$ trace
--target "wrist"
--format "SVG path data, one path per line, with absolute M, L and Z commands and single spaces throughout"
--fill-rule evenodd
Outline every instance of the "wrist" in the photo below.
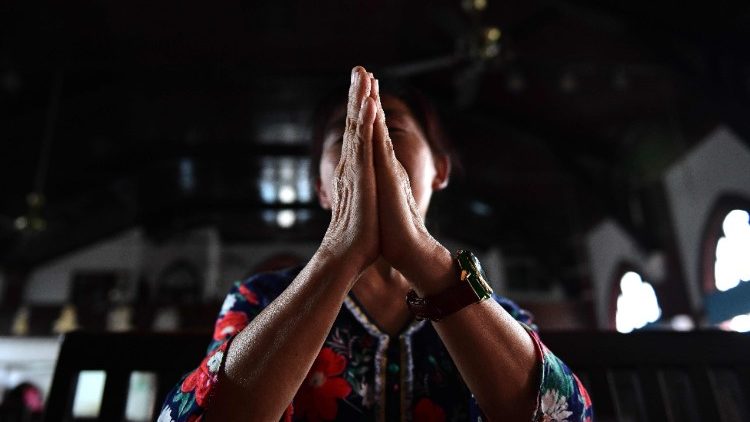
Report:
M 492 289 L 487 280 L 481 265 L 475 255 L 471 251 L 458 250 L 455 257 L 455 264 L 459 271 L 456 281 L 441 290 L 437 290 L 440 285 L 435 284 L 422 289 L 425 293 L 422 297 L 414 289 L 407 294 L 407 305 L 417 319 L 428 319 L 434 321 L 439 321 L 470 305 L 490 298 L 492 294 Z
M 347 251 L 340 251 L 333 248 L 329 248 L 325 244 L 321 244 L 312 258 L 322 263 L 331 264 L 347 273 L 355 274 L 358 277 L 371 263 L 365 255 Z
M 450 252 L 435 240 L 431 248 L 426 247 L 412 255 L 408 265 L 401 271 L 411 283 L 414 290 L 422 297 L 434 294 L 441 292 L 458 283 L 460 272 L 456 263 Z

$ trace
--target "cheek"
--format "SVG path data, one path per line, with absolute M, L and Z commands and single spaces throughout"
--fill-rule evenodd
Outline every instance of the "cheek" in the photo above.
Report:
M 399 149 L 395 150 L 397 158 L 408 174 L 410 183 L 415 200 L 419 201 L 421 196 L 427 191 L 431 190 L 432 181 L 434 177 L 435 173 L 434 165 L 431 151 L 420 148 L 419 149 L 408 151 L 404 149 L 400 152 Z

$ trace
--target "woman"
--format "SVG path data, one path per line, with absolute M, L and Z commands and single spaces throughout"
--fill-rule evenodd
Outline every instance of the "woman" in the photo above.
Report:
M 200 367 L 186 376 L 167 398 L 159 420 L 263 421 L 286 420 L 479 420 L 583 420 L 591 417 L 590 401 L 583 387 L 570 371 L 544 348 L 529 325 L 528 315 L 506 299 L 485 300 L 491 293 L 474 258 L 466 251 L 455 257 L 430 235 L 423 223 L 432 193 L 446 186 L 450 171 L 449 157 L 425 136 L 428 131 L 405 102 L 394 96 L 380 97 L 378 81 L 362 67 L 353 68 L 347 106 L 327 120 L 320 158 L 317 192 L 321 205 L 332 211 L 331 222 L 318 250 L 303 268 L 258 275 L 235 285 L 222 308 L 209 352 Z

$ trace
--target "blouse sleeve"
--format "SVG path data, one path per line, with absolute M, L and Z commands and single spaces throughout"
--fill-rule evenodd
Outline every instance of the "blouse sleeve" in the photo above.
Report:
M 215 324 L 212 340 L 208 347 L 207 354 L 198 367 L 185 375 L 166 397 L 157 422 L 181 422 L 186 421 L 195 422 L 200 421 L 208 403 L 214 391 L 218 377 L 218 373 L 223 363 L 226 351 L 232 339 L 267 305 L 269 300 L 257 289 L 256 282 L 259 276 L 255 276 L 244 282 L 235 282 L 225 299 Z
M 526 327 L 536 346 L 537 352 L 541 358 L 540 378 L 540 385 L 537 393 L 536 408 L 533 421 L 581 421 L 590 422 L 593 418 L 592 404 L 587 391 L 576 375 L 558 358 L 545 347 L 536 332 Z
M 593 420 L 593 411 L 592 404 L 587 391 L 576 375 L 542 343 L 537 331 L 537 327 L 533 324 L 531 314 L 521 308 L 513 302 L 505 298 L 493 295 L 494 299 L 504 307 L 527 331 L 532 339 L 541 363 L 539 369 L 539 386 L 537 391 L 536 408 L 532 417 L 532 421 L 579 422 L 589 422 Z M 472 420 L 479 421 L 483 420 L 481 411 L 476 402 L 472 397 L 471 408 Z

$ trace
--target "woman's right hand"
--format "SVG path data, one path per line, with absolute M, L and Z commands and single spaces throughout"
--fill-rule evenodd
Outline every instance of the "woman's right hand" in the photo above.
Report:
M 330 188 L 332 217 L 328 228 L 320 247 L 320 252 L 345 260 L 349 264 L 354 265 L 360 272 L 376 260 L 380 253 L 376 186 L 372 147 L 373 127 L 377 111 L 373 91 L 374 79 L 361 65 L 353 68 L 348 100 L 346 121 L 339 162 L 334 172 L 332 185 Z

